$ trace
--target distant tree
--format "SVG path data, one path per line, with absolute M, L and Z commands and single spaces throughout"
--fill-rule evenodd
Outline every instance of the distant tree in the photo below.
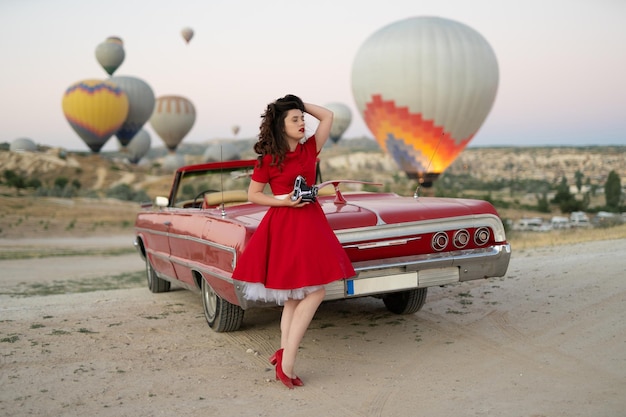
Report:
M 558 205 L 562 213 L 570 213 L 574 211 L 579 211 L 583 209 L 583 203 L 576 200 L 574 195 L 570 191 L 566 179 L 563 175 L 561 182 L 557 188 L 555 196 L 552 201 L 553 203 Z
M 11 170 L 5 170 L 3 174 L 5 179 L 5 183 L 10 187 L 14 187 L 19 194 L 20 190 L 26 188 L 26 181 L 24 177 L 18 174 Z
M 129 184 L 121 183 L 106 191 L 106 197 L 114 198 L 125 201 L 132 201 L 134 193 L 132 189 Z
M 66 177 L 57 177 L 54 181 L 54 186 L 61 189 L 65 188 L 69 181 Z
M 28 180 L 26 185 L 29 189 L 30 188 L 36 189 L 41 187 L 42 186 L 42 182 L 37 178 L 32 178 Z
M 106 192 L 106 197 L 114 198 L 125 201 L 134 201 L 138 202 L 150 200 L 149 196 L 142 190 L 137 191 L 133 190 L 131 186 L 127 184 L 123 183 L 117 185 Z
M 3 173 L 4 181 L 6 184 L 10 184 L 11 180 L 18 175 L 12 170 L 5 170 Z
M 552 202 L 556 204 L 560 204 L 565 201 L 568 201 L 574 198 L 570 191 L 567 183 L 567 179 L 563 176 L 559 185 L 556 190 L 556 192 Z
M 575 183 L 579 194 L 581 192 L 583 183 L 583 177 L 584 177 L 583 173 L 579 170 L 578 169 L 575 173 Z
M 613 169 L 608 175 L 604 188 L 607 209 L 613 211 L 618 211 L 620 206 L 621 194 L 621 182 L 619 176 Z

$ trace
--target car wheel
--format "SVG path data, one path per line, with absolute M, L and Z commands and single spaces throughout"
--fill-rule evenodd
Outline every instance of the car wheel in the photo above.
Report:
M 215 332 L 228 332 L 238 330 L 243 321 L 244 314 L 244 310 L 240 307 L 229 302 L 220 297 L 203 278 L 201 284 L 204 313 L 208 324 Z
M 157 293 L 168 292 L 171 287 L 171 283 L 158 277 L 147 256 L 146 257 L 146 269 L 147 281 L 149 290 L 153 293 Z
M 398 292 L 387 294 L 383 296 L 383 302 L 388 310 L 396 314 L 412 314 L 420 310 L 423 306 L 425 302 L 427 293 L 427 288 L 418 288 L 411 290 Z

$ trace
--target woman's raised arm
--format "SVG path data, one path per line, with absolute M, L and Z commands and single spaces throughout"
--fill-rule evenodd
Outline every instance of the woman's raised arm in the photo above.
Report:
M 315 132 L 316 146 L 318 153 L 322 149 L 329 137 L 334 115 L 332 111 L 324 107 L 309 103 L 304 103 L 305 108 L 305 112 L 319 120 L 318 126 Z

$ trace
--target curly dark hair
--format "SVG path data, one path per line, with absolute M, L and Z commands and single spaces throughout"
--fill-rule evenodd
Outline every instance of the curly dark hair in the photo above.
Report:
M 269 104 L 263 114 L 261 115 L 262 119 L 258 141 L 254 144 L 254 151 L 259 155 L 258 160 L 260 166 L 265 155 L 272 155 L 271 165 L 276 165 L 281 166 L 283 162 L 288 149 L 288 144 L 283 135 L 286 113 L 290 110 L 296 109 L 304 112 L 304 103 L 300 98 L 294 95 L 289 94 Z

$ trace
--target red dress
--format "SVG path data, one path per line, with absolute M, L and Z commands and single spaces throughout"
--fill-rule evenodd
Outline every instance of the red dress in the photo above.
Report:
M 233 273 L 233 279 L 244 281 L 244 296 L 250 300 L 272 301 L 282 305 L 286 299 L 299 299 L 331 282 L 356 275 L 349 259 L 329 224 L 319 204 L 315 202 L 299 208 L 289 207 L 270 207 L 243 252 Z M 265 155 L 260 168 L 257 163 L 251 178 L 260 183 L 269 183 L 272 192 L 275 196 L 288 194 L 292 191 L 295 179 L 299 175 L 304 176 L 308 185 L 315 184 L 315 171 L 317 154 L 315 138 L 311 137 L 303 144 L 299 144 L 294 151 L 286 154 L 282 171 L 276 166 L 271 165 L 271 156 Z

